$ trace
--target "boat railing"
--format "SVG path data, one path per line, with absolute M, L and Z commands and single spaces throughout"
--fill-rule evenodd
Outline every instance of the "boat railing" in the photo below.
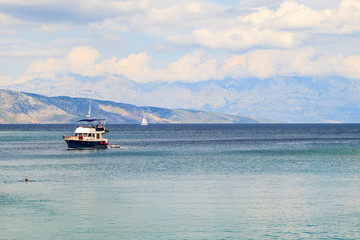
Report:
M 74 136 L 67 136 L 63 135 L 63 139 L 65 140 L 82 140 L 82 136 L 76 137 Z M 79 138 L 81 137 L 81 139 Z
M 63 139 L 66 140 L 95 140 L 93 141 L 97 140 L 101 140 L 103 139 L 102 137 L 98 138 L 92 137 L 76 136 L 67 136 L 63 135 Z

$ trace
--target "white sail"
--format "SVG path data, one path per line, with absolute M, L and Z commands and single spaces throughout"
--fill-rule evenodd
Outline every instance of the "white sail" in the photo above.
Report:
M 148 125 L 147 121 L 145 117 L 144 115 L 141 125 Z

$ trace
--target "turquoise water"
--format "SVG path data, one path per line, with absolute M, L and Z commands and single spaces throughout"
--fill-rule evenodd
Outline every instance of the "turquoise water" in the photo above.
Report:
M 67 150 L 61 134 L 70 135 L 74 129 L 74 125 L 0 125 L 0 239 L 360 239 L 360 125 L 271 125 L 109 125 L 107 137 L 110 143 L 120 145 L 121 149 L 93 150 Z M 24 182 L 25 177 L 31 181 Z

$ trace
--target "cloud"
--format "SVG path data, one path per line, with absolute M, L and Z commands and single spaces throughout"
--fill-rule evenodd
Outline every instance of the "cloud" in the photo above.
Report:
M 95 71 L 91 75 L 120 75 L 137 82 L 155 82 L 153 81 L 172 82 L 178 81 L 187 82 L 195 82 L 207 80 L 215 76 L 217 68 L 217 61 L 213 59 L 208 60 L 203 52 L 195 52 L 191 54 L 187 54 L 175 62 L 170 63 L 166 69 L 158 69 L 149 67 L 150 58 L 146 52 L 136 54 L 132 54 L 125 58 L 119 60 L 115 57 L 105 60 L 94 66 Z
M 214 78 L 216 75 L 218 65 L 217 60 L 213 59 L 207 59 L 203 52 L 194 52 L 194 53 L 186 55 L 176 62 L 171 63 L 168 68 L 167 75 L 163 80 L 167 80 L 171 82 L 176 81 L 191 82 L 195 82 L 207 80 Z
M 0 48 L 3 57 L 43 57 L 44 61 L 33 60 L 24 73 L 29 76 L 63 74 L 79 74 L 83 76 L 101 76 L 120 75 L 138 82 L 150 82 L 154 81 L 169 82 L 196 82 L 214 79 L 254 77 L 262 79 L 277 76 L 340 76 L 356 79 L 360 78 L 358 67 L 359 56 L 355 49 L 350 53 L 344 53 L 336 48 L 333 37 L 330 41 L 324 37 L 342 35 L 345 39 L 351 35 L 355 38 L 360 30 L 360 0 L 344 0 L 335 8 L 313 8 L 293 0 L 284 1 L 276 7 L 266 6 L 251 8 L 236 7 L 212 3 L 208 1 L 185 1 L 180 3 L 175 1 L 160 2 L 147 0 L 127 1 L 84 1 L 64 1 L 64 7 L 72 6 L 72 10 L 66 13 L 54 7 L 60 0 L 55 0 L 44 3 L 40 0 L 31 3 L 19 0 L 14 2 L 4 1 L 0 3 L 1 10 L 12 9 L 16 10 L 12 16 L 0 13 L 0 19 L 5 25 L 14 20 L 16 25 L 28 17 L 22 12 L 33 8 L 43 14 L 47 8 L 59 14 L 70 14 L 69 18 L 62 16 L 49 16 L 49 21 L 40 21 L 33 17 L 31 21 L 39 21 L 35 28 L 43 33 L 52 32 L 56 34 L 62 31 L 69 33 L 73 30 L 86 30 L 81 39 L 60 34 L 60 38 L 53 38 L 51 43 L 32 45 L 28 42 L 16 44 L 9 48 Z M 54 20 L 59 17 L 63 21 L 73 21 L 80 25 L 87 24 L 88 28 L 67 27 L 70 23 L 55 24 Z M 321 38 L 328 45 L 321 48 L 315 44 Z M 172 50 L 177 57 L 162 57 Z M 104 36 L 110 36 L 114 41 L 111 47 L 103 45 L 109 42 L 109 37 Z M 79 18 L 85 19 L 77 21 L 73 11 L 78 11 Z M 162 55 L 161 61 L 161 66 L 155 61 Z M 122 56 L 115 55 L 113 52 L 121 52 Z M 95 34 L 100 40 L 91 39 Z M 85 20 L 87 13 L 92 19 Z M 29 77 L 21 76 L 23 82 Z M 117 39 L 121 38 L 121 46 Z M 152 42 L 146 40 L 152 37 Z M 30 45 L 27 48 L 20 45 Z
M 147 66 L 148 62 L 148 56 L 146 52 L 135 54 L 131 54 L 127 57 L 119 60 L 115 57 L 105 60 L 101 63 L 96 65 L 94 75 L 104 74 L 105 75 L 121 75 L 138 82 L 154 81 L 154 73 L 156 76 L 156 70 L 152 70 Z
M 0 76 L 0 86 L 10 85 L 8 84 L 11 83 L 12 79 L 8 77 L 4 76 Z
M 347 57 L 343 60 L 344 67 L 343 72 L 344 75 L 346 75 L 351 78 L 358 79 L 360 80 L 360 67 L 359 69 L 360 63 L 360 55 L 358 54 L 359 55 L 355 55 Z
M 53 76 L 57 74 L 76 74 L 93 77 L 102 76 L 120 75 L 137 82 L 174 82 L 178 81 L 185 82 L 198 82 L 208 80 L 220 80 L 227 78 L 239 79 L 249 77 L 254 77 L 262 79 L 280 76 L 297 76 L 304 77 L 317 76 L 321 77 L 326 76 L 339 76 L 354 79 L 360 79 L 360 71 L 358 67 L 360 63 L 360 55 L 353 55 L 345 56 L 341 54 L 329 55 L 322 54 L 315 49 L 310 47 L 297 50 L 275 50 L 266 49 L 256 50 L 240 55 L 233 55 L 221 61 L 218 59 L 209 57 L 204 51 L 197 51 L 185 55 L 176 61 L 170 62 L 166 68 L 151 68 L 151 57 L 145 52 L 130 55 L 124 58 L 119 59 L 116 57 L 106 59 L 102 59 L 100 53 L 95 49 L 88 46 L 79 46 L 73 48 L 71 52 L 63 58 L 50 58 L 45 61 L 34 62 L 26 71 L 26 74 L 30 76 L 38 75 L 45 76 Z
M 187 33 L 196 26 L 201 26 L 211 21 L 209 18 L 208 14 L 215 9 L 213 5 L 205 1 L 199 2 L 179 1 L 168 1 L 164 2 L 156 1 L 151 1 L 147 7 L 141 11 L 133 12 L 129 18 L 129 14 L 118 14 L 115 16 L 110 16 L 101 21 L 91 24 L 91 27 L 96 30 L 98 29 L 116 31 L 134 32 L 164 38 L 174 35 Z
M 95 61 L 100 55 L 98 51 L 88 46 L 82 46 L 74 48 L 73 49 L 73 50 L 67 57 L 66 61 L 68 65 L 69 69 L 69 71 L 73 73 L 85 75 L 85 76 L 91 74 L 91 70 L 95 62 Z
M 194 45 L 214 49 L 223 49 L 233 51 L 243 51 L 250 48 L 278 48 L 282 49 L 300 47 L 316 43 L 320 35 L 325 34 L 336 36 L 350 34 L 355 34 L 360 32 L 360 13 L 359 0 L 343 0 L 335 9 L 323 9 L 317 10 L 293 0 L 286 0 L 274 9 L 263 6 L 250 9 L 246 9 L 238 8 L 233 15 L 226 11 L 222 13 L 219 11 L 215 16 L 219 23 L 215 24 L 210 18 L 210 14 L 204 17 L 208 20 L 210 24 L 202 22 L 202 27 L 198 27 L 194 26 L 190 34 L 176 34 L 170 35 L 165 39 L 169 42 L 178 45 L 190 46 Z
M 360 0 L 343 0 L 337 8 L 333 9 L 328 9 L 316 10 L 299 3 L 293 0 L 287 0 L 280 5 L 275 11 L 265 7 L 260 7 L 254 10 L 254 12 L 246 16 L 238 18 L 241 22 L 248 23 L 254 27 L 270 29 L 274 29 L 293 32 L 302 31 L 307 33 L 334 34 L 348 34 L 355 33 L 360 31 Z
M 112 0 L 107 1 L 97 0 L 88 1 L 84 0 L 70 1 L 72 0 L 57 0 L 45 1 L 41 0 L 33 1 L 26 1 L 18 0 L 16 1 L 2 1 L 0 4 L 1 11 L 6 12 L 11 12 L 14 17 L 28 21 L 44 23 L 65 22 L 72 22 L 76 24 L 100 21 L 110 17 L 114 17 L 119 14 L 127 14 L 146 9 L 149 2 L 146 0 L 136 0 L 132 1 L 128 0 L 122 0 L 118 1 Z
M 329 55 L 325 55 L 318 52 L 313 48 L 310 47 L 297 50 L 260 50 L 254 51 L 241 55 L 236 55 L 231 58 L 227 59 L 222 67 L 223 77 L 242 78 L 246 77 L 269 78 L 279 76 L 294 76 L 307 77 L 316 76 L 320 77 L 329 76 L 339 76 L 354 79 L 360 79 L 360 72 L 358 67 L 360 63 L 360 55 L 355 55 L 345 56 L 341 54 Z
M 95 61 L 100 55 L 98 51 L 88 46 L 80 46 L 78 47 L 74 47 L 71 52 L 64 58 L 49 58 L 49 60 L 32 63 L 28 69 L 24 72 L 31 75 L 36 74 L 44 74 L 69 73 L 73 73 L 80 74 L 86 76 L 91 72 L 94 65 Z
M 26 41 L 20 41 L 14 38 L 10 38 L 6 39 L 0 39 L 0 59 L 16 59 L 16 61 L 26 59 L 30 59 L 34 62 L 34 59 L 43 58 L 48 58 L 54 56 L 62 56 L 63 54 L 60 49 L 52 47 L 48 47 L 43 49 L 39 49 L 37 45 L 33 45 Z
M 148 82 L 157 81 L 172 82 L 176 81 L 193 82 L 208 80 L 216 75 L 217 65 L 217 61 L 213 59 L 208 60 L 203 52 L 197 52 L 186 55 L 177 61 L 170 63 L 167 69 L 153 69 L 148 66 L 150 59 L 147 53 L 143 52 L 136 54 L 130 54 L 127 58 L 118 59 L 114 57 L 100 61 L 96 64 L 96 60 L 101 56 L 98 51 L 88 46 L 79 46 L 73 48 L 71 52 L 64 58 L 51 58 L 45 61 L 34 62 L 26 71 L 27 74 L 32 76 L 38 74 L 42 76 L 49 76 L 55 74 L 78 74 L 82 76 L 98 76 L 121 75 L 134 81 L 139 82 Z
M 20 25 L 20 24 L 24 25 L 25 23 L 15 18 L 8 14 L 2 13 L 0 11 L 0 25 L 5 26 L 13 26 Z
M 40 61 L 33 63 L 26 69 L 25 73 L 33 77 L 37 75 L 44 77 L 45 76 L 54 76 L 57 74 L 78 74 L 82 76 L 88 76 L 92 77 L 96 76 L 121 75 L 138 82 L 145 81 L 155 81 L 156 79 L 151 75 L 156 74 L 156 70 L 151 69 L 147 66 L 148 60 L 148 56 L 146 52 L 144 52 L 137 54 L 130 54 L 127 58 L 119 59 L 119 60 L 115 57 L 96 62 L 96 60 L 100 57 L 100 53 L 95 49 L 88 46 L 79 46 L 73 48 L 71 52 L 64 58 L 50 58 L 45 61 Z M 22 81 L 28 78 L 22 78 Z
M 254 12 L 246 16 L 238 19 L 243 22 L 249 22 L 253 26 L 263 27 L 263 26 L 275 28 L 280 29 L 290 29 L 307 28 L 317 26 L 320 22 L 326 15 L 321 12 L 312 9 L 301 4 L 291 0 L 283 2 L 275 11 L 269 9 L 265 7 L 261 7 L 257 9 L 254 9 Z M 325 10 L 324 13 L 329 10 Z
M 157 9 L 155 8 L 151 10 L 150 15 L 150 19 L 155 23 L 162 23 L 170 21 L 173 21 L 174 19 L 178 19 L 181 17 L 182 13 L 182 9 L 178 6 L 172 6 L 167 8 L 161 9 Z
M 284 48 L 293 47 L 296 41 L 295 34 L 284 32 L 276 32 L 268 30 L 250 29 L 232 28 L 234 29 L 227 29 L 223 31 L 214 31 L 207 29 L 201 29 L 195 30 L 192 34 L 192 39 L 193 43 L 203 46 L 215 49 L 220 49 L 224 48 L 234 50 L 240 50 L 252 47 L 279 47 Z
M 250 8 L 254 5 L 248 1 L 246 5 L 251 7 L 246 9 L 243 3 L 236 7 L 207 1 L 185 1 L 180 3 L 176 1 L 159 2 L 154 0 L 118 1 L 111 0 L 107 1 L 96 0 L 90 1 L 81 0 L 77 1 L 64 0 L 39 1 L 1 1 L 0 6 L 0 22 L 17 25 L 23 23 L 30 25 L 36 31 L 52 33 L 67 32 L 83 27 L 88 27 L 89 32 L 127 32 L 140 34 L 160 38 L 156 43 L 171 47 L 206 48 L 217 50 L 223 50 L 235 52 L 243 52 L 252 49 L 270 48 L 283 49 L 302 47 L 312 45 L 318 41 L 321 34 L 336 35 L 356 34 L 360 32 L 360 13 L 359 0 L 344 0 L 335 8 L 329 9 L 315 9 L 293 0 L 286 0 L 275 8 L 274 4 L 280 1 L 273 1 L 272 5 Z M 10 30 L 3 33 L 14 34 Z M 4 14 L 11 11 L 11 16 Z
M 195 14 L 199 14 L 203 13 L 203 10 L 201 4 L 194 2 L 190 2 L 192 3 L 186 3 L 183 5 L 174 5 L 164 8 L 154 8 L 150 10 L 149 15 L 149 19 L 154 23 L 164 23 L 173 22 L 183 21 L 187 19 L 195 17 L 192 15 Z
M 188 3 L 184 5 L 184 9 L 188 12 L 193 13 L 199 14 L 197 13 L 202 13 L 203 11 L 201 4 L 196 2 L 190 2 L 192 3 Z

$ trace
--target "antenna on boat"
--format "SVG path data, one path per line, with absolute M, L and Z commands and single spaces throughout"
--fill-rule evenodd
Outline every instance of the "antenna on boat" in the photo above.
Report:
M 90 101 L 89 109 L 87 117 L 88 118 L 90 119 L 91 117 L 91 99 Z

